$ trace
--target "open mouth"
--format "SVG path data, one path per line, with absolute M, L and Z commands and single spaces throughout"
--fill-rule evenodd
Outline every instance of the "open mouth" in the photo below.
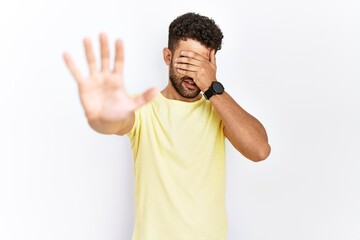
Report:
M 186 78 L 184 79 L 183 80 L 183 84 L 189 89 L 193 90 L 197 88 L 196 84 L 195 83 L 192 78 Z

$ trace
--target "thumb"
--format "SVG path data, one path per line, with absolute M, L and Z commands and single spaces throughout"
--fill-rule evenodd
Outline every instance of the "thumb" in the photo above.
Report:
M 142 94 L 134 98 L 135 103 L 136 107 L 137 108 L 138 108 L 145 104 L 149 102 L 157 95 L 158 91 L 156 88 L 150 88 Z

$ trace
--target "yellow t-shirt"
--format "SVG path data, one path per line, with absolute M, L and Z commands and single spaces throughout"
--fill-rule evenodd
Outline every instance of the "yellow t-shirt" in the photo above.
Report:
M 195 102 L 186 102 L 167 99 L 160 92 L 151 102 L 135 111 L 135 123 L 128 135 L 130 140 L 134 158 L 135 190 L 135 222 L 132 240 L 226 240 L 228 227 L 225 194 L 225 137 L 223 131 L 223 123 L 210 102 L 202 98 Z

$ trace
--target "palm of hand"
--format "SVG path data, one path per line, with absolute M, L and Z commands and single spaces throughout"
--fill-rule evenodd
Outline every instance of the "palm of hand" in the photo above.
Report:
M 99 74 L 101 73 L 91 76 L 86 80 L 86 84 L 80 85 L 79 90 L 80 99 L 83 106 L 86 114 L 88 118 L 93 119 L 101 118 L 110 121 L 112 121 L 125 118 L 131 111 L 135 109 L 134 100 L 128 96 L 124 88 L 121 83 L 121 76 L 118 74 L 109 73 L 105 74 Z
M 100 119 L 106 121 L 115 121 L 124 119 L 133 111 L 148 102 L 156 95 L 156 89 L 149 89 L 144 93 L 135 98 L 128 97 L 123 82 L 123 47 L 121 41 L 117 40 L 115 45 L 116 51 L 114 67 L 113 71 L 109 71 L 109 52 L 106 34 L 100 34 L 101 56 L 101 71 L 96 68 L 95 57 L 91 46 L 91 42 L 87 39 L 84 40 L 85 51 L 90 73 L 88 78 L 83 78 L 73 63 L 69 54 L 65 53 L 64 58 L 65 62 L 76 81 L 77 81 L 81 103 L 88 119 Z

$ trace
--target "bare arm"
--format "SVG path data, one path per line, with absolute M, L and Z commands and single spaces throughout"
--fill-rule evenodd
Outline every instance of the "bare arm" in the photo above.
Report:
M 89 125 L 97 132 L 105 134 L 114 134 L 123 135 L 130 131 L 134 123 L 134 111 L 138 108 L 152 100 L 157 92 L 155 88 L 151 88 L 144 93 L 134 98 L 130 97 L 126 92 L 123 81 L 123 72 L 124 54 L 123 45 L 120 40 L 116 40 L 115 47 L 115 57 L 114 68 L 111 72 L 110 67 L 109 50 L 107 36 L 104 34 L 100 34 L 101 64 L 101 69 L 96 68 L 96 60 L 92 48 L 91 43 L 89 39 L 84 39 L 85 52 L 90 74 L 86 79 L 79 72 L 68 53 L 64 53 L 64 60 L 68 68 L 77 82 L 81 103 L 85 112 Z
M 88 123 L 96 132 L 104 134 L 112 134 L 123 135 L 129 132 L 130 132 L 135 120 L 135 116 L 134 112 L 131 112 L 127 118 L 113 122 L 100 119 L 88 119 Z
M 266 159 L 270 153 L 270 147 L 265 129 L 259 121 L 248 113 L 241 107 L 234 100 L 226 91 L 222 95 L 215 95 L 210 98 L 211 103 L 219 114 L 224 123 L 224 133 L 235 148 L 247 158 L 253 161 L 260 161 Z M 204 92 L 208 89 L 213 81 L 216 81 L 216 69 L 215 50 L 213 49 L 209 51 L 209 56 L 204 56 L 198 53 L 190 51 L 182 51 L 181 57 L 177 58 L 175 66 L 176 66 L 179 73 L 192 77 L 196 85 Z
M 268 143 L 268 138 L 264 127 L 257 119 L 248 113 L 240 106 L 236 102 L 226 91 L 222 95 L 215 95 L 210 98 L 210 100 L 224 122 L 224 131 L 225 135 L 236 149 L 249 159 L 253 161 L 260 161 L 266 159 L 270 153 L 270 146 Z

